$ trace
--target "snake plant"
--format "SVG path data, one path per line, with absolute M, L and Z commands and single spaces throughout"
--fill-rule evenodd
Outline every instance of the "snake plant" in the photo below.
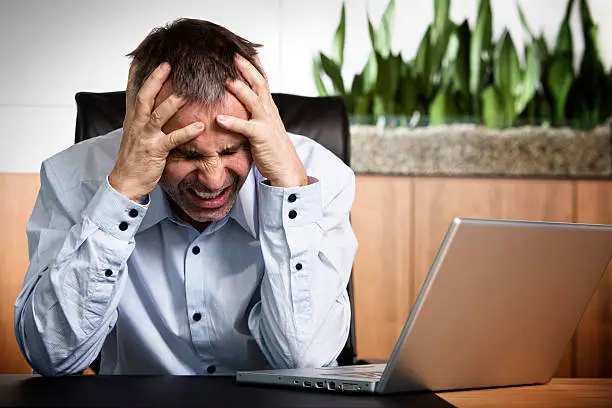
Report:
M 598 41 L 598 28 L 592 17 L 587 0 L 568 0 L 553 48 L 549 46 L 541 33 L 536 35 L 529 26 L 527 16 L 517 4 L 517 11 L 524 30 L 524 50 L 518 50 L 509 30 L 504 30 L 499 38 L 493 38 L 493 11 L 489 0 L 477 0 L 477 17 L 472 28 L 466 19 L 458 25 L 450 17 L 451 0 L 433 0 L 434 18 L 425 31 L 414 56 L 407 58 L 393 51 L 392 38 L 395 19 L 395 0 L 390 0 L 377 27 L 368 16 L 367 24 L 370 40 L 371 52 L 363 69 L 354 76 L 349 86 L 342 76 L 346 30 L 346 5 L 342 5 L 339 22 L 335 32 L 331 55 L 320 52 L 313 60 L 313 76 L 319 95 L 340 95 L 345 99 L 348 111 L 351 116 L 425 118 L 430 125 L 447 123 L 458 119 L 478 122 L 497 128 L 513 126 L 518 124 L 543 122 L 587 128 L 600 124 L 612 114 L 612 71 L 606 72 L 601 58 Z M 573 35 L 570 22 L 577 1 L 585 47 L 578 69 L 574 69 Z

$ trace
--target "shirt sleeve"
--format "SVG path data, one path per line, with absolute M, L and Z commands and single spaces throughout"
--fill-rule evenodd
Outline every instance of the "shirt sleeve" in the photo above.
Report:
M 15 303 L 15 333 L 20 350 L 30 365 L 38 372 L 44 375 L 72 374 L 83 371 L 98 355 L 106 337 L 116 322 L 117 316 L 116 310 L 127 275 L 126 262 L 135 246 L 134 237 L 148 206 L 133 202 L 114 190 L 106 179 L 89 200 L 81 200 L 65 191 L 49 163 L 44 163 L 41 169 L 41 186 L 36 203 L 26 229 L 29 247 L 30 262 L 21 291 Z
M 357 243 L 349 221 L 349 215 L 355 192 L 355 175 L 350 169 L 327 201 L 323 202 L 321 181 L 309 177 L 310 185 L 294 188 L 276 188 L 262 181 L 258 192 L 260 239 L 265 267 L 261 285 L 261 301 L 255 305 L 249 317 L 249 325 L 252 333 L 271 366 L 277 368 L 316 367 L 333 365 L 345 344 L 350 330 L 351 310 L 346 288 L 349 280 Z

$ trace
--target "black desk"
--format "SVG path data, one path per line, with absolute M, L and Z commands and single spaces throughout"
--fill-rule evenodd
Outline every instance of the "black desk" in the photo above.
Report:
M 432 393 L 421 393 L 399 394 L 388 396 L 347 395 L 312 391 L 238 385 L 232 377 L 114 376 L 75 376 L 52 378 L 35 377 L 24 375 L 0 375 L 0 406 L 26 406 L 99 407 L 211 407 L 219 408 L 228 407 L 252 408 L 283 407 L 451 407 L 454 406 Z

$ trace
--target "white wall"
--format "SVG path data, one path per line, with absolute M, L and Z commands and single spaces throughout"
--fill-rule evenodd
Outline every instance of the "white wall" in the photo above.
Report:
M 152 28 L 179 17 L 194 17 L 214 21 L 253 41 L 264 44 L 260 57 L 269 76 L 272 91 L 311 95 L 316 94 L 312 79 L 311 66 L 312 57 L 317 51 L 330 51 L 334 30 L 338 22 L 342 0 L 165 0 L 134 1 L 120 0 L 93 1 L 89 0 L 0 0 L 0 124 L 0 172 L 38 172 L 41 160 L 73 143 L 75 117 L 74 94 L 79 90 L 96 91 L 124 89 L 129 60 L 123 56 L 133 49 Z M 347 40 L 344 73 L 347 77 L 360 70 L 369 52 L 369 42 L 366 23 L 366 11 L 377 22 L 388 0 L 347 0 Z M 427 24 L 432 18 L 432 0 L 396 0 L 396 25 L 394 47 L 405 55 L 413 55 Z M 520 0 L 530 22 L 537 31 L 543 30 L 549 39 L 553 39 L 562 16 L 565 0 Z M 595 20 L 600 24 L 601 45 L 607 67 L 612 59 L 612 25 L 606 24 L 612 16 L 612 3 L 608 0 L 589 0 Z M 518 45 L 522 45 L 522 32 L 513 0 L 492 0 L 496 35 L 505 26 L 510 29 Z M 457 23 L 466 17 L 474 21 L 477 0 L 454 0 L 451 12 Z M 579 35 L 574 44 L 581 50 L 582 42 Z M 573 27 L 577 33 L 580 27 L 575 17 Z

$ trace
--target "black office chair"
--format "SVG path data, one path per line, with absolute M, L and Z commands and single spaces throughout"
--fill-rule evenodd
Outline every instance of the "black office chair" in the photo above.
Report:
M 348 118 L 344 102 L 340 97 L 308 97 L 277 93 L 273 93 L 273 97 L 287 131 L 312 138 L 338 156 L 345 164 L 350 165 L 350 138 Z M 75 95 L 77 107 L 77 113 L 75 137 L 75 143 L 97 136 L 105 134 L 122 126 L 125 113 L 125 91 L 102 93 L 80 92 Z M 349 336 L 345 346 L 338 358 L 339 365 L 351 365 L 359 363 L 367 363 L 372 361 L 356 361 L 356 347 L 352 281 L 352 275 L 347 288 L 351 306 L 351 323 Z M 94 372 L 98 374 L 100 362 L 100 355 L 90 367 Z

